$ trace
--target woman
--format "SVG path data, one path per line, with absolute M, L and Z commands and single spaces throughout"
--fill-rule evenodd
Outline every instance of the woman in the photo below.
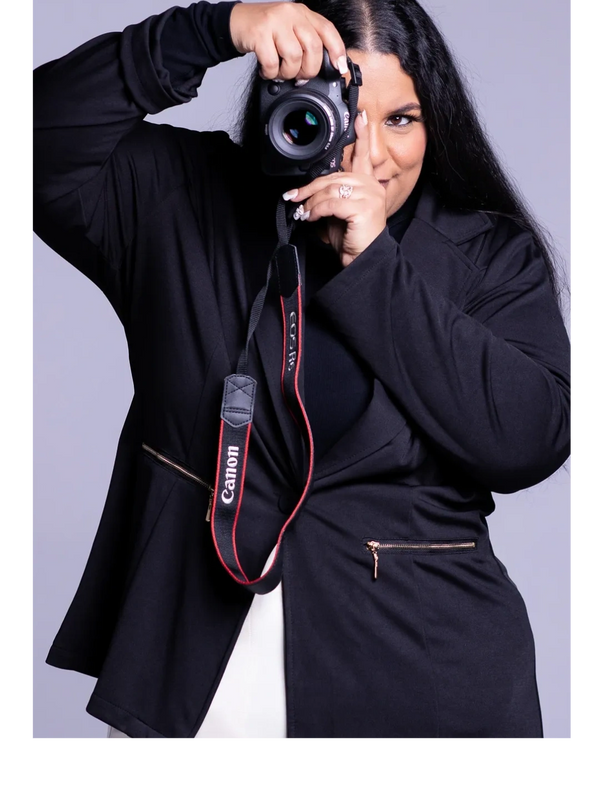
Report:
M 520 205 L 488 146 L 444 42 L 424 10 L 414 1 L 197 4 L 155 15 L 118 33 L 104 34 L 35 71 L 36 155 L 35 230 L 49 245 L 96 283 L 112 304 L 126 330 L 135 394 L 122 432 L 106 505 L 81 583 L 46 661 L 99 678 L 86 710 L 128 737 L 263 736 L 312 737 L 542 737 L 533 638 L 522 596 L 492 550 L 485 517 L 495 509 L 491 492 L 512 492 L 534 485 L 556 471 L 569 455 L 569 344 L 557 301 L 558 291 L 550 253 L 534 222 Z M 269 294 L 250 344 L 248 374 L 257 379 L 256 400 L 235 543 L 244 574 L 256 581 L 281 557 L 283 579 L 270 593 L 256 595 L 226 571 L 214 542 L 215 509 L 222 487 L 215 477 L 224 377 L 233 374 L 247 337 L 249 316 L 276 242 L 275 209 L 280 194 L 303 207 L 293 240 L 306 249 L 302 395 L 313 436 L 311 481 L 302 469 L 302 439 L 282 392 L 282 320 L 278 297 Z M 346 77 L 344 55 L 360 65 L 363 76 L 354 144 L 344 149 L 343 170 L 303 184 L 262 174 L 258 157 L 260 80 L 311 79 L 320 69 L 323 46 Z M 250 51 L 258 56 L 239 146 L 223 132 L 199 132 L 145 122 L 144 117 L 195 97 L 207 67 Z M 250 683 L 238 667 L 258 658 Z M 265 634 L 250 642 L 253 622 L 265 622 Z M 265 688 L 260 658 L 272 671 Z

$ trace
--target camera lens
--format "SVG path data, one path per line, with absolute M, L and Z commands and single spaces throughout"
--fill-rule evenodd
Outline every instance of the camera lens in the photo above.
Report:
M 296 109 L 287 114 L 283 122 L 282 129 L 283 136 L 288 143 L 292 145 L 306 146 L 311 144 L 319 134 L 319 122 L 317 118 L 311 111 L 304 109 Z
M 335 110 L 327 99 L 318 92 L 308 93 L 297 89 L 275 102 L 265 128 L 265 132 L 275 150 L 285 158 L 296 162 L 300 165 L 308 164 L 324 155 L 331 144 L 339 128 Z

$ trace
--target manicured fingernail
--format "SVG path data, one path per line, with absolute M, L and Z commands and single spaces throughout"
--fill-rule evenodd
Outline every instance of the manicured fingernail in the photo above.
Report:
M 282 196 L 285 201 L 291 200 L 292 199 L 297 196 L 298 192 L 299 194 L 299 189 L 295 189 L 287 191 L 282 195 Z
M 309 219 L 310 215 L 310 210 L 308 210 L 300 216 L 300 220 L 302 221 L 306 221 Z
M 277 78 L 273 78 L 272 81 L 276 83 L 280 83 L 284 82 L 284 79 Z
M 363 119 L 364 124 L 367 125 L 368 123 L 367 115 L 366 110 L 361 111 L 361 115 Z
M 294 212 L 293 217 L 294 220 L 299 220 L 300 218 L 304 213 L 304 208 L 302 204 L 300 204 L 296 209 Z
M 308 79 L 300 79 L 295 81 L 295 85 L 296 87 L 300 87 L 305 85 L 308 83 Z
M 338 70 L 341 74 L 345 74 L 348 70 L 348 65 L 346 56 L 344 55 L 339 58 L 337 62 Z

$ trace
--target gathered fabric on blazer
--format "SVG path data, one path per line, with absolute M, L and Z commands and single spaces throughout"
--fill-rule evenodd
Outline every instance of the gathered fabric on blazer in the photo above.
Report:
M 493 492 L 516 492 L 548 478 L 569 457 L 569 341 L 541 254 L 530 232 L 500 214 L 446 209 L 426 175 L 416 208 L 401 243 L 388 226 L 353 262 L 312 294 L 306 312 L 323 321 L 372 377 L 372 395 L 360 417 L 316 460 L 310 494 L 282 540 L 287 737 L 541 737 L 543 732 L 535 672 L 534 640 L 522 595 L 493 550 L 486 519 L 494 510 Z M 225 131 L 198 131 L 145 121 L 146 116 L 194 99 L 207 69 L 237 54 L 226 34 L 232 3 L 195 3 L 188 9 L 172 8 L 118 32 L 104 33 L 34 71 L 34 229 L 45 243 L 96 284 L 114 308 L 127 337 L 134 394 L 121 432 L 108 494 L 84 573 L 45 661 L 98 678 L 86 711 L 131 737 L 195 737 L 207 712 L 254 596 L 228 576 L 217 558 L 206 516 L 215 476 L 223 379 L 233 372 L 245 343 L 250 309 L 262 285 L 276 241 L 275 197 L 255 164 Z M 296 472 L 302 443 L 281 391 L 282 323 L 276 293 L 270 290 L 249 350 L 249 372 L 258 382 L 243 500 L 237 531 L 237 553 L 249 578 L 258 577 L 303 489 Z M 166 44 L 191 23 L 197 40 L 189 55 L 183 46 L 177 57 L 190 68 L 171 75 Z M 295 229 L 292 242 L 307 236 L 307 225 Z M 380 542 L 376 570 L 370 541 Z M 251 200 L 240 187 L 257 187 Z

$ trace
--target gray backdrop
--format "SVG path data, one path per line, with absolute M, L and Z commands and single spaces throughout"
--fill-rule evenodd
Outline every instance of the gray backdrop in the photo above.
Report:
M 77 587 L 89 553 L 107 491 L 118 438 L 132 394 L 125 337 L 117 317 L 100 291 L 74 268 L 34 236 L 34 737 L 105 737 L 107 725 L 84 712 L 95 678 L 45 665 L 44 658 Z M 570 8 L 567 0 L 505 0 L 501 3 L 483 3 L 479 0 L 452 0 L 446 3 L 421 2 L 446 36 L 471 85 L 486 128 L 506 168 L 516 180 L 537 218 L 549 230 L 568 267 L 570 224 Z M 540 485 L 512 495 L 493 495 L 498 507 L 488 520 L 493 546 L 525 598 L 536 643 L 537 674 L 546 737 L 569 737 L 570 498 L 569 463 Z M 34 0 L 34 66 L 58 57 L 98 34 L 117 30 L 175 5 L 164 0 L 105 0 L 100 4 L 82 0 Z M 253 56 L 247 56 L 208 70 L 197 100 L 146 119 L 190 128 L 229 130 Z

